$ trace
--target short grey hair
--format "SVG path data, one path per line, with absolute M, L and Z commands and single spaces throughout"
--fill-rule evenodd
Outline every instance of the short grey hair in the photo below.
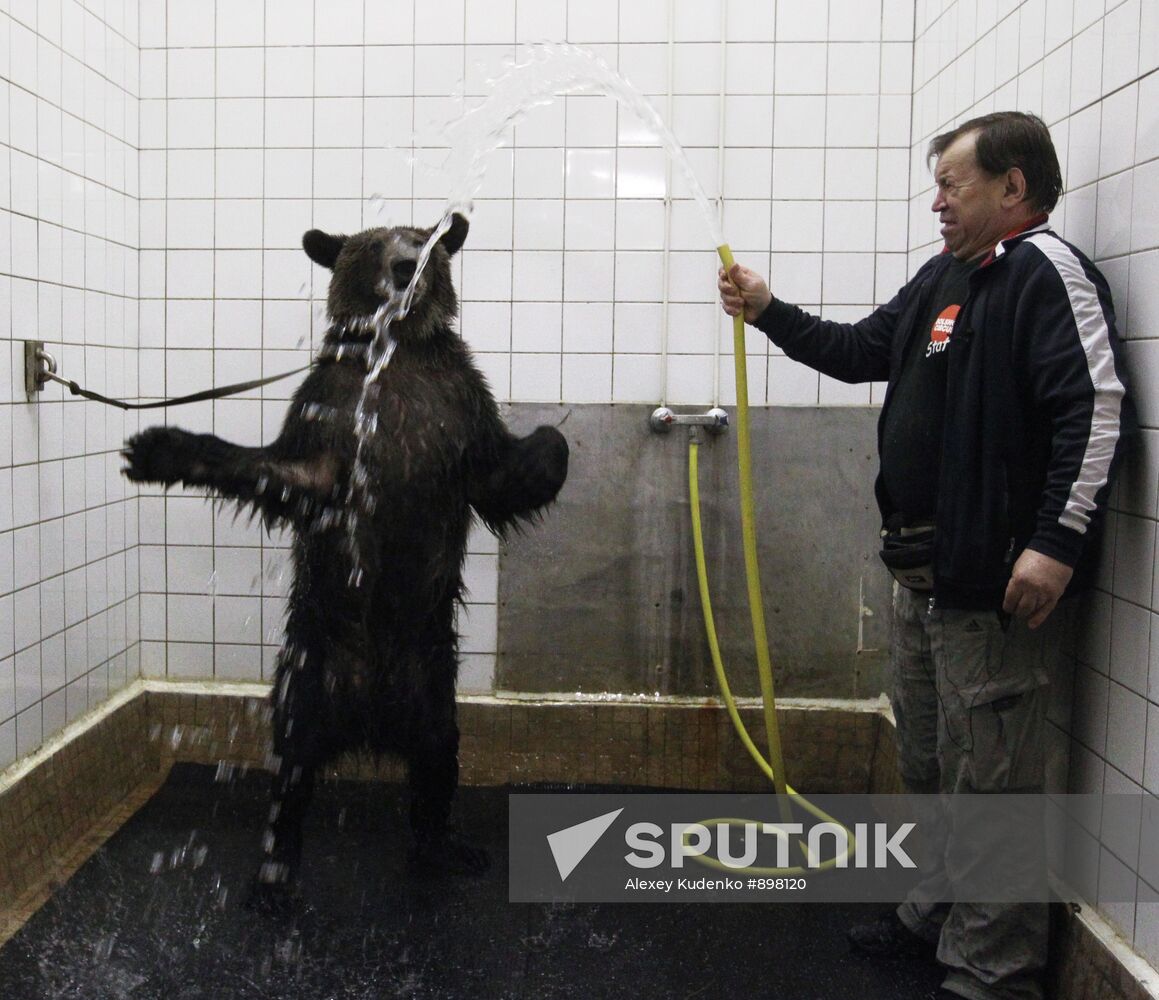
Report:
M 1063 181 L 1056 153 L 1048 128 L 1038 116 L 1024 112 L 1006 111 L 992 113 L 972 119 L 930 140 L 926 161 L 939 157 L 955 141 L 963 135 L 976 133 L 976 160 L 981 169 L 994 177 L 1016 166 L 1022 171 L 1027 183 L 1027 199 L 1041 212 L 1051 212 L 1063 193 Z

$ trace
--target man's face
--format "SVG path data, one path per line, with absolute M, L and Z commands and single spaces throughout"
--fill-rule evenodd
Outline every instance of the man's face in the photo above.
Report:
M 942 224 L 940 232 L 950 253 L 960 260 L 969 261 L 989 251 L 1008 232 L 1017 225 L 1018 219 L 1013 206 L 1003 202 L 1007 191 L 1006 175 L 991 176 L 978 166 L 975 151 L 976 133 L 968 133 L 955 140 L 939 157 L 935 170 L 936 193 L 931 209 L 938 214 Z

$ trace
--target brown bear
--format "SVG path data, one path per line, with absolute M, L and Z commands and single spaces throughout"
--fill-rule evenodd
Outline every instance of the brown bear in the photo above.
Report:
M 463 595 L 462 570 L 473 510 L 498 535 L 535 515 L 555 498 L 567 475 L 568 445 L 557 429 L 542 426 L 522 439 L 508 432 L 484 378 L 452 325 L 459 309 L 449 263 L 466 238 L 468 221 L 456 213 L 415 283 L 410 310 L 389 327 L 397 347 L 387 367 L 365 388 L 375 340 L 371 316 L 413 281 L 422 248 L 433 231 L 407 227 L 375 228 L 347 237 L 310 230 L 302 239 L 309 258 L 332 271 L 327 304 L 329 324 L 320 352 L 290 403 L 279 437 L 265 447 L 245 447 L 171 427 L 152 427 L 131 438 L 124 449 L 126 477 L 136 482 L 192 485 L 252 507 L 269 523 L 289 524 L 293 531 L 293 581 L 273 692 L 273 743 L 277 764 L 257 894 L 284 898 L 302 859 L 302 825 L 318 766 L 351 748 L 402 755 L 408 765 L 413 864 L 451 871 L 481 871 L 487 866 L 486 853 L 450 832 L 448 822 L 459 770 L 455 691 L 458 661 L 455 607 Z M 355 419 L 366 428 L 360 448 Z

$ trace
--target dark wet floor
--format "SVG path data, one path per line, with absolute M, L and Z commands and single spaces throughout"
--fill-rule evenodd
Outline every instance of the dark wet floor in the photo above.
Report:
M 458 825 L 491 851 L 493 868 L 482 878 L 432 878 L 407 874 L 403 791 L 395 786 L 331 783 L 320 785 L 307 829 L 301 909 L 285 921 L 256 915 L 242 905 L 266 811 L 267 778 L 259 773 L 216 782 L 214 768 L 178 764 L 167 783 L 0 952 L 0 999 L 19 1000 L 377 1000 L 381 998 L 545 1000 L 552 998 L 777 998 L 781 1000 L 923 1000 L 933 995 L 942 976 L 935 965 L 919 960 L 878 963 L 851 954 L 843 936 L 848 925 L 880 912 L 880 907 L 822 904 L 511 904 L 507 898 L 507 788 L 462 788 L 457 801 Z

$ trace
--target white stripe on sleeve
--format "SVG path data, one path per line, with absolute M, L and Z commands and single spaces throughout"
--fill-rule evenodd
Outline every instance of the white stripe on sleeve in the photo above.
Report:
M 1095 496 L 1107 482 L 1118 437 L 1120 411 L 1125 390 L 1116 372 L 1107 324 L 1095 287 L 1086 274 L 1080 261 L 1062 241 L 1052 234 L 1042 233 L 1030 237 L 1025 241 L 1037 247 L 1055 268 L 1066 288 L 1074 320 L 1086 359 L 1094 394 L 1094 406 L 1089 435 L 1079 472 L 1071 487 L 1069 498 L 1059 518 L 1059 524 L 1084 534 L 1095 506 Z

